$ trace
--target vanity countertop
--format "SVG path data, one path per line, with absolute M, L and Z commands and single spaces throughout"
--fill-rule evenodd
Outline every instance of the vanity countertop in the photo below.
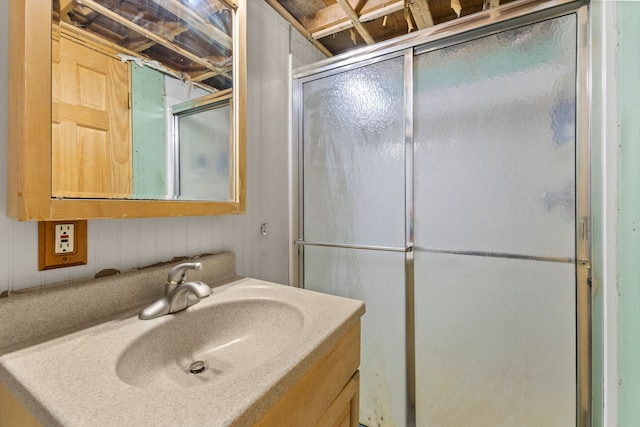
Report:
M 126 310 L 85 327 L 77 327 L 68 333 L 39 338 L 28 344 L 13 345 L 0 349 L 0 380 L 44 426 L 194 426 L 250 426 L 333 345 L 356 324 L 364 312 L 364 303 L 358 301 L 247 278 L 240 278 L 213 289 L 213 294 L 185 311 L 145 321 L 137 319 L 138 308 Z M 239 301 L 253 300 L 258 305 L 275 299 L 302 316 L 284 317 L 281 322 L 296 322 L 296 326 L 285 340 L 280 339 L 276 348 L 270 347 L 267 354 L 256 354 L 265 359 L 254 367 L 250 362 L 246 369 L 229 369 L 236 361 L 227 361 L 227 366 L 211 373 L 199 382 L 190 377 L 188 382 L 163 376 L 162 369 L 145 383 L 145 376 L 132 380 L 138 367 L 143 372 L 149 363 L 171 365 L 173 361 L 162 361 L 148 345 L 147 353 L 131 353 L 145 337 L 156 336 L 163 327 L 179 320 L 194 319 L 195 329 L 212 327 L 201 320 L 201 314 L 224 306 L 231 307 Z M 252 324 L 248 329 L 259 338 L 269 337 L 270 330 L 279 329 L 277 314 L 275 322 L 263 326 Z M 245 311 L 241 309 L 228 317 L 238 315 L 229 325 L 243 321 Z M 168 336 L 167 341 L 174 344 L 180 336 Z M 127 356 L 130 367 L 123 370 L 121 365 Z M 244 363 L 252 357 L 238 358 L 237 363 Z

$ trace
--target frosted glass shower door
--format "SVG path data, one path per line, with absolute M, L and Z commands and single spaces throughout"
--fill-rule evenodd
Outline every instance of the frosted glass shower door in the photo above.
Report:
M 415 196 L 416 415 L 418 427 L 507 426 L 564 427 L 576 424 L 576 224 L 575 220 L 576 154 L 575 126 L 576 95 L 576 16 L 569 15 L 417 55 L 414 62 Z
M 366 303 L 366 313 L 362 319 L 360 421 L 367 426 L 404 426 L 406 416 L 405 283 L 405 206 L 404 83 L 403 56 L 383 60 L 361 67 L 315 78 L 302 84 L 303 108 L 302 114 L 303 130 L 303 188 L 304 288 L 361 299 Z M 369 247 L 393 249 L 389 250 L 364 249 Z

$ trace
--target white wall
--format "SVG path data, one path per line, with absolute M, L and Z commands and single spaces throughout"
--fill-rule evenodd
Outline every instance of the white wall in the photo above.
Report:
M 10 104 L 7 96 L 8 40 L 8 1 L 0 1 L 0 292 L 38 286 L 88 277 L 105 268 L 115 268 L 123 271 L 184 255 L 231 250 L 237 253 L 238 274 L 284 283 L 288 281 L 288 137 L 288 53 L 292 53 L 294 66 L 300 66 L 324 58 L 321 54 L 275 12 L 261 0 L 248 0 L 247 44 L 248 48 L 247 176 L 247 214 L 243 216 L 163 218 L 88 221 L 88 261 L 87 265 L 43 272 L 37 271 L 37 222 L 19 222 L 6 217 L 6 181 L 7 115 Z M 265 222 L 269 224 L 269 234 L 264 238 L 260 233 L 260 225 Z

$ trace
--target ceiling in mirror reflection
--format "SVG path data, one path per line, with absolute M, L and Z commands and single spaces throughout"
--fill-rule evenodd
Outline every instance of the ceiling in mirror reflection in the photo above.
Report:
M 53 0 L 53 19 L 63 26 L 81 29 L 108 44 L 119 47 L 120 54 L 140 59 L 159 63 L 158 66 L 185 81 L 217 91 L 232 88 L 233 14 L 232 3 L 218 0 Z

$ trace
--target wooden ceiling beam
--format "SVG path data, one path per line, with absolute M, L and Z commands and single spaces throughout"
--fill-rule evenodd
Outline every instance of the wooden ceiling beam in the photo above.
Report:
M 500 0 L 484 0 L 482 10 L 485 10 L 494 8 L 499 6 L 500 2 Z
M 292 15 L 276 0 L 265 0 L 267 4 L 271 6 L 275 10 L 297 30 L 309 41 L 324 54 L 329 58 L 334 55 L 323 45 L 315 39 L 312 36 L 305 26 L 301 23 Z
M 66 18 L 68 13 L 73 9 L 76 3 L 74 0 L 61 0 L 60 3 L 60 15 L 62 21 L 63 17 L 65 17 Z
M 222 74 L 227 71 L 215 66 L 208 61 L 168 41 L 162 37 L 130 21 L 116 13 L 92 0 L 82 0 L 82 4 L 112 20 L 121 24 L 126 27 L 171 50 L 188 59 L 213 71 L 216 71 Z
M 433 26 L 434 24 L 433 18 L 430 9 L 429 5 L 428 0 L 409 0 L 409 8 L 419 30 Z
M 203 34 L 209 37 L 217 43 L 228 49 L 232 49 L 232 37 L 227 34 L 208 22 L 194 11 L 176 0 L 152 0 L 153 2 L 187 23 L 191 27 Z
M 369 46 L 370 45 L 375 43 L 375 40 L 364 26 L 360 21 L 360 18 L 355 10 L 347 0 L 337 0 L 337 4 L 340 5 L 350 20 L 357 31 Z
M 144 51 L 157 44 L 155 41 L 147 40 L 145 43 L 136 45 L 135 48 L 131 46 L 129 47 L 132 51 L 140 53 Z M 188 31 L 189 27 L 184 25 L 176 28 L 167 36 L 167 40 L 172 41 L 179 35 L 187 31 Z
M 322 9 L 311 15 L 301 18 L 300 22 L 311 35 L 313 39 L 319 39 L 353 27 L 352 21 L 342 7 L 338 3 Z M 387 15 L 400 11 L 404 9 L 404 0 L 368 0 L 359 11 L 359 23 L 368 22 Z
M 207 72 L 200 74 L 196 76 L 192 76 L 191 79 L 192 82 L 201 82 L 210 78 L 214 77 L 218 74 L 217 73 L 210 71 L 212 72 Z
M 61 36 L 69 38 L 90 48 L 112 57 L 122 60 L 118 55 L 119 54 L 133 57 L 137 57 L 143 60 L 148 60 L 148 58 L 115 43 L 110 42 L 86 30 L 65 22 L 61 22 L 59 27 Z M 230 80 L 233 78 L 228 70 L 222 73 L 216 71 L 209 71 L 206 79 L 217 75 L 221 75 Z M 171 74 L 175 76 L 180 76 L 184 73 L 165 64 L 161 65 Z M 198 82 L 200 86 L 209 90 L 216 91 L 216 89 L 205 84 L 199 83 L 200 79 L 192 77 L 192 82 Z
M 305 16 L 300 19 L 300 23 L 311 33 L 314 33 L 323 29 L 337 24 L 343 22 L 350 22 L 349 18 L 341 6 L 336 3 L 318 10 L 313 14 Z

